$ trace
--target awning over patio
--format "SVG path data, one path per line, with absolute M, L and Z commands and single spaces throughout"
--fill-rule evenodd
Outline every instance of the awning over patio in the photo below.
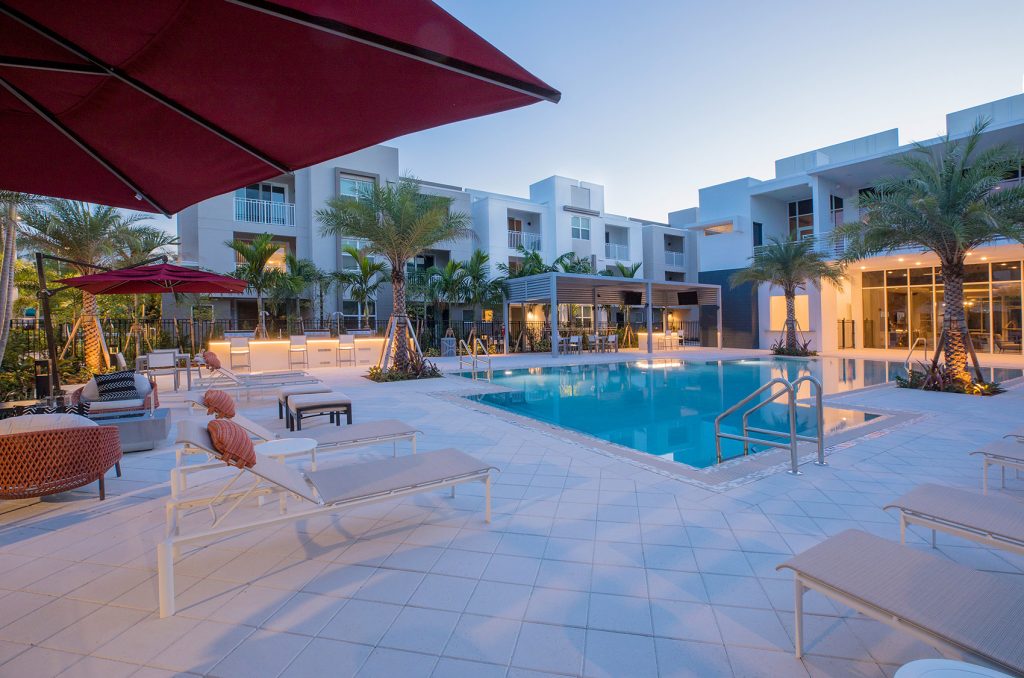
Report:
M 721 311 L 721 287 L 717 285 L 653 280 L 596 275 L 553 272 L 507 280 L 504 318 L 506 343 L 509 335 L 508 327 L 509 307 L 513 304 L 549 304 L 554 307 L 559 304 L 644 306 L 647 329 L 647 352 L 653 352 L 653 308 L 677 308 L 710 307 L 715 308 L 717 320 L 717 344 L 721 347 L 722 316 Z M 552 355 L 558 355 L 557 323 L 552 323 Z

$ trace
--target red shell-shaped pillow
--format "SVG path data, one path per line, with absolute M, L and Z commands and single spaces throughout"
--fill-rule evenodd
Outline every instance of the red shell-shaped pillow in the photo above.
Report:
M 214 352 L 207 350 L 202 355 L 205 363 L 211 371 L 221 368 L 222 365 L 220 360 Z
M 207 414 L 212 414 L 219 418 L 232 419 L 236 413 L 236 405 L 231 395 L 224 391 L 216 389 L 211 389 L 206 391 L 203 397 L 203 403 L 207 408 Z
M 256 462 L 255 450 L 252 441 L 244 429 L 236 423 L 228 419 L 213 419 L 208 424 L 208 431 L 211 437 L 214 447 L 220 454 L 223 461 L 228 464 L 240 468 L 246 468 L 254 466 Z

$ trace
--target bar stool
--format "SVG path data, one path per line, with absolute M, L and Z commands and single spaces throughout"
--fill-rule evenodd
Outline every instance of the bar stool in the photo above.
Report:
M 229 358 L 231 368 L 244 367 L 251 370 L 250 357 L 250 351 L 247 337 L 229 337 Z M 240 358 L 244 356 L 245 361 L 241 363 Z
M 299 357 L 297 363 L 308 368 L 308 348 L 306 342 L 306 336 L 302 335 L 290 335 L 289 360 L 289 367 L 296 363 L 295 357 Z
M 340 365 L 342 358 L 342 353 L 346 351 L 349 353 L 346 361 L 352 365 L 356 365 L 356 360 L 355 339 L 353 335 L 344 334 L 339 336 L 339 343 L 337 349 L 337 360 Z

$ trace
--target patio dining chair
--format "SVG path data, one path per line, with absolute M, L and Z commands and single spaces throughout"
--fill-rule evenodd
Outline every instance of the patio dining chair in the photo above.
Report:
M 289 360 L 289 368 L 296 364 L 298 364 L 304 367 L 308 367 L 308 348 L 306 342 L 307 340 L 305 335 L 290 335 Z
M 356 366 L 356 358 L 355 339 L 354 335 L 344 334 L 338 337 L 337 357 L 337 361 L 340 366 L 343 359 L 343 354 L 347 354 L 344 358 L 345 362 Z
M 568 352 L 581 353 L 582 349 L 582 335 L 570 335 L 568 343 Z

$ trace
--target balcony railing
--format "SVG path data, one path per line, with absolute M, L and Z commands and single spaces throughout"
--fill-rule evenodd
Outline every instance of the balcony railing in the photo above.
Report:
M 613 259 L 623 261 L 630 261 L 628 245 L 624 245 L 611 243 L 605 243 L 605 257 L 608 259 Z
M 277 202 L 266 200 L 234 197 L 235 221 L 239 221 L 266 224 L 289 226 L 295 226 L 294 203 Z
M 527 250 L 541 250 L 541 237 L 539 234 L 520 231 L 508 230 L 508 244 L 509 248 L 514 249 L 521 247 Z
M 670 267 L 681 268 L 685 268 L 685 254 L 681 252 L 667 251 L 665 253 L 665 265 Z
M 846 250 L 846 244 L 845 240 L 834 241 L 830 233 L 815 236 L 802 238 L 801 241 L 811 241 L 813 244 L 813 250 L 826 255 L 832 259 L 838 259 L 842 257 Z M 767 246 L 763 245 L 754 247 L 754 254 L 755 256 Z

